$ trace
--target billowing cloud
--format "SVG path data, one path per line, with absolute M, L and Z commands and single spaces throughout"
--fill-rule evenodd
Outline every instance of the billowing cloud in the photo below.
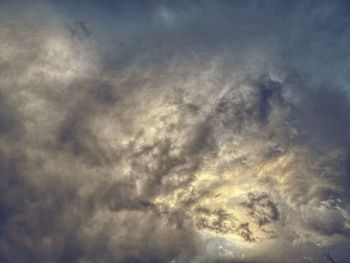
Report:
M 36 1 L 29 3 L 3 0 L 0 4 L 0 176 L 0 262 L 80 262 L 198 263 L 225 262 L 321 262 L 323 252 L 329 249 L 337 262 L 346 262 L 350 242 L 349 167 L 350 125 L 347 77 L 348 7 L 344 2 L 302 1 L 298 3 L 229 1 L 125 2 L 95 1 Z

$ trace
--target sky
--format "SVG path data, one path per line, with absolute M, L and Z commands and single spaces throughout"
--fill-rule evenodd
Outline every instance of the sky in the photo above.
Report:
M 347 1 L 303 0 L 298 1 L 186 0 L 174 1 L 136 0 L 132 1 L 90 0 L 0 0 L 0 261 L 6 263 L 66 263 L 288 263 L 327 262 L 326 251 L 338 263 L 348 263 L 350 256 L 350 76 L 350 6 Z

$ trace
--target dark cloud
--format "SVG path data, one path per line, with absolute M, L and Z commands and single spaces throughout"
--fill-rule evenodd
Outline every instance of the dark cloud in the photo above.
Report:
M 249 215 L 253 217 L 256 221 L 259 226 L 262 226 L 271 222 L 272 221 L 277 221 L 279 218 L 279 213 L 278 209 L 274 203 L 274 202 L 270 200 L 268 194 L 266 193 L 259 193 L 255 194 L 253 193 L 249 193 L 248 196 L 248 200 L 242 203 L 242 206 L 246 207 L 248 210 Z
M 295 2 L 245 1 L 153 1 L 149 2 L 111 1 L 37 1 L 29 3 L 2 1 L 0 15 L 0 94 L 0 262 L 139 262 L 197 263 L 212 262 L 317 262 L 323 249 L 328 247 L 346 255 L 349 242 L 349 108 L 347 82 L 348 7 L 344 2 L 308 1 Z

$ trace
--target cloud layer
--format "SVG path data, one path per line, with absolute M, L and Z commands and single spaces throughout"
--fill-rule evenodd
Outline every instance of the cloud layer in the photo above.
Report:
M 191 263 L 218 262 L 320 262 L 323 250 L 330 249 L 339 263 L 347 259 L 350 231 L 349 179 L 350 106 L 347 87 L 348 6 L 341 2 L 304 2 L 296 3 L 221 1 L 140 2 L 135 3 L 102 1 L 98 4 L 93 2 L 37 1 L 29 3 L 4 1 L 0 3 L 0 116 L 0 262 L 152 262 Z

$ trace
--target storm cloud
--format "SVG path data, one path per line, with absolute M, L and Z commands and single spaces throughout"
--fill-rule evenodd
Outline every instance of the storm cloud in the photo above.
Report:
M 344 1 L 46 1 L 5 1 L 0 3 L 0 262 L 99 262 L 136 263 L 291 262 L 322 262 L 322 252 L 329 250 L 338 263 L 347 262 L 350 239 L 350 120 L 348 47 L 350 43 L 349 5 Z

